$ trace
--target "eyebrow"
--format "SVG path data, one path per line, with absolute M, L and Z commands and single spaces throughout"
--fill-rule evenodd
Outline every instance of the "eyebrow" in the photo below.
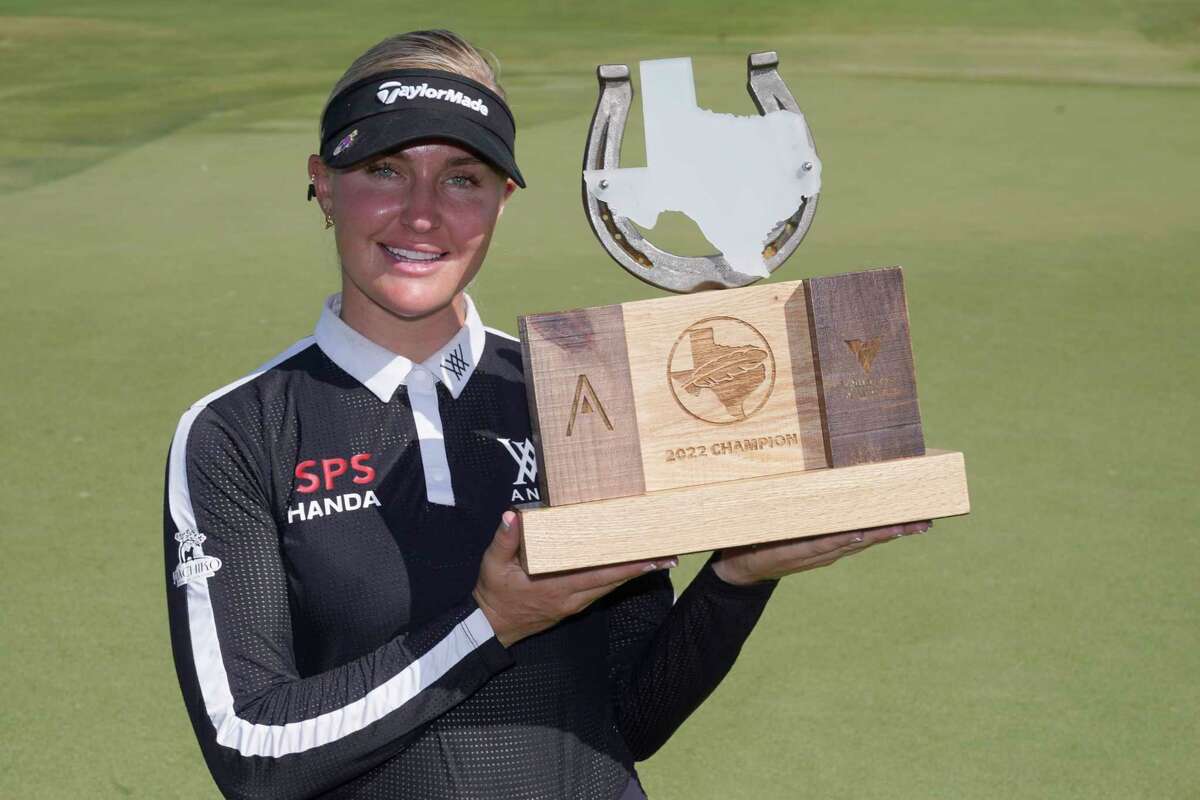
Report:
M 481 165 L 485 163 L 480 158 L 473 156 L 468 155 L 451 158 L 446 162 L 446 166 L 458 166 Z M 374 163 L 385 160 L 389 158 L 395 158 L 406 161 L 411 161 L 410 157 L 402 151 L 382 155 L 367 163 Z

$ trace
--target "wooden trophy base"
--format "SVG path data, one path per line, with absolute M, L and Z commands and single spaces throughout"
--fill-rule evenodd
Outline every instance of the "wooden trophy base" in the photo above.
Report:
M 521 512 L 523 531 L 522 562 L 529 574 L 534 574 L 866 528 L 966 514 L 970 510 L 964 460 L 962 452 L 930 450 L 922 456 L 836 468 L 797 472 L 680 488 L 627 497 L 568 505 L 524 508 Z
M 524 509 L 524 562 L 530 574 L 962 514 L 969 510 L 962 453 L 925 453 L 901 269 L 892 268 L 524 317 L 519 320 L 538 471 L 536 492 L 525 493 L 547 507 Z

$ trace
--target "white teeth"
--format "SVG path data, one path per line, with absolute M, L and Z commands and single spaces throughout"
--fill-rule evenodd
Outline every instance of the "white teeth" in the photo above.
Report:
M 383 245 L 387 251 L 397 258 L 410 261 L 431 261 L 440 258 L 442 254 L 415 251 Z

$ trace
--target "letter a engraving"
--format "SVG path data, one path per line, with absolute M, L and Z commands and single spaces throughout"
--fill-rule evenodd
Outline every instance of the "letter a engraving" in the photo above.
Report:
M 581 373 L 578 377 L 569 423 L 566 433 L 567 438 L 572 436 L 578 414 L 585 414 L 599 413 L 606 428 L 610 431 L 615 430 L 599 398 L 586 375 Z

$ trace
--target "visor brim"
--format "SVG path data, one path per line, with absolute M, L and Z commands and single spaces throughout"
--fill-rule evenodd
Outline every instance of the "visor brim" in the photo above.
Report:
M 386 112 L 362 119 L 329 137 L 322 148 L 321 158 L 326 165 L 335 169 L 346 169 L 367 160 L 420 141 L 431 140 L 446 140 L 462 145 L 508 176 L 523 189 L 526 185 L 513 156 L 498 137 L 488 129 L 458 115 L 424 108 Z M 335 151 L 345 138 L 353 135 L 352 141 L 335 155 Z

